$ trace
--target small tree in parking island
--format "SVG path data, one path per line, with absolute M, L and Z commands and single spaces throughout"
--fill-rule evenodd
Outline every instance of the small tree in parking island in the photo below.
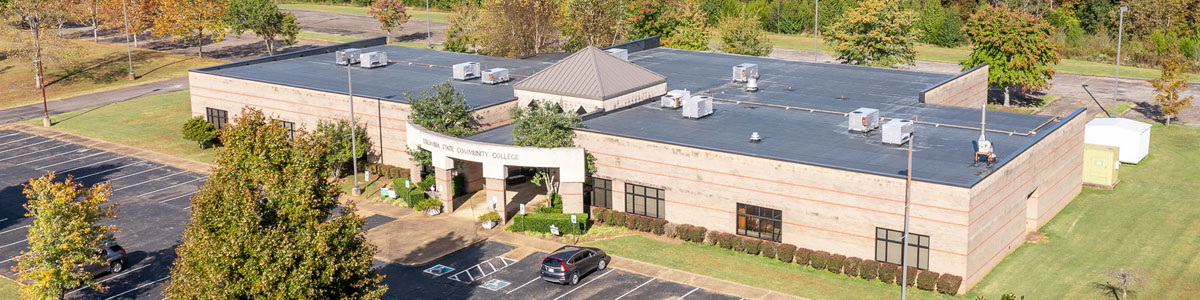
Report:
M 851 64 L 893 68 L 902 65 L 913 65 L 915 60 L 915 44 L 919 32 L 912 23 L 916 17 L 914 12 L 905 10 L 901 7 L 899 0 L 867 0 L 859 3 L 858 7 L 848 10 L 832 27 L 832 33 L 828 36 L 835 45 L 834 49 L 838 60 L 845 64 Z
M 387 32 L 387 41 L 391 43 L 391 32 L 402 30 L 404 24 L 409 20 L 409 16 L 406 12 L 406 8 L 401 0 L 375 0 L 369 7 L 368 14 L 378 21 L 380 29 Z
M 173 265 L 165 296 L 171 299 L 379 299 L 388 288 L 380 283 L 382 276 L 371 269 L 377 250 L 364 238 L 364 220 L 358 216 L 353 205 L 336 212 L 341 189 L 329 178 L 330 166 L 324 159 L 330 142 L 300 131 L 289 141 L 285 129 L 256 109 L 245 109 L 223 134 L 225 147 L 218 152 L 213 173 L 192 199 L 193 208 Z
M 321 120 L 318 124 L 317 129 L 314 134 L 316 139 L 326 142 L 329 146 L 324 148 L 326 152 L 322 159 L 330 166 L 334 178 L 340 178 L 343 172 L 354 158 L 363 162 L 372 145 L 367 133 L 365 126 L 357 122 L 353 127 L 355 131 L 352 136 L 350 122 L 344 118 L 333 121 Z M 352 144 L 353 137 L 357 137 L 357 146 Z
M 969 19 L 966 29 L 972 52 L 968 58 L 959 64 L 966 70 L 985 64 L 989 65 L 988 83 L 992 87 L 1004 88 L 1004 105 L 1009 107 L 1011 90 L 1015 86 L 1025 93 L 1048 87 L 1049 83 L 1055 72 L 1052 66 L 1060 61 L 1055 45 L 1051 42 L 1054 28 L 1043 19 L 1030 14 L 1009 8 L 988 6 L 975 12 Z
M 214 143 L 219 134 L 218 130 L 202 116 L 197 116 L 190 119 L 183 125 L 182 132 L 185 139 L 197 142 L 200 148 L 207 148 Z
M 87 270 L 79 269 L 79 265 L 91 265 L 104 263 L 96 253 L 106 241 L 111 240 L 117 229 L 114 225 L 98 225 L 101 220 L 114 217 L 116 213 L 116 204 L 106 205 L 112 191 L 109 182 L 101 183 L 85 188 L 69 176 L 62 181 L 55 183 L 56 175 L 52 172 L 28 182 L 23 191 L 29 201 L 24 206 L 27 212 L 24 216 L 34 218 L 28 230 L 29 251 L 23 251 L 13 272 L 19 272 L 18 280 L 26 284 L 20 285 L 19 292 L 23 299 L 63 299 L 68 290 L 85 285 L 100 290 L 104 288 Z
M 582 118 L 573 111 L 564 111 L 558 104 L 546 101 L 535 100 L 527 106 L 519 106 L 511 108 L 509 112 L 513 123 L 513 144 L 517 146 L 550 148 L 557 147 L 574 147 L 573 137 L 574 133 L 573 128 L 582 124 Z M 557 193 L 557 168 L 539 168 L 531 182 L 546 188 L 548 194 Z

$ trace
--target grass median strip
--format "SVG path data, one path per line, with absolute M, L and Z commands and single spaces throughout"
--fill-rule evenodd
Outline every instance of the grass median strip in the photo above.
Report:
M 9 279 L 5 277 L 0 277 L 0 300 L 15 300 L 19 299 L 18 287 L 15 281 Z

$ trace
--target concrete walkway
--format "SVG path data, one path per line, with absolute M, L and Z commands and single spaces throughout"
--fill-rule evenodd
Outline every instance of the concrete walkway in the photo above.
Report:
M 137 98 L 184 90 L 188 85 L 186 77 L 165 80 L 152 82 L 105 91 L 62 99 L 48 102 L 47 104 L 50 115 L 62 113 L 120 102 Z M 43 106 L 41 102 L 8 109 L 0 110 L 0 125 L 44 117 Z

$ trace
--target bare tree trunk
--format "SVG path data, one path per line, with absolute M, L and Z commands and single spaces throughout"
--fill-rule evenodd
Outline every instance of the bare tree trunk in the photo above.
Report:
M 134 33 L 133 36 L 134 47 L 139 47 L 138 34 L 136 33 Z
M 1004 106 L 1006 107 L 1010 106 L 1010 86 L 1005 85 L 1004 90 Z
M 203 59 L 203 47 L 204 37 L 203 30 L 200 30 L 198 42 L 198 56 Z
M 1166 120 L 1165 125 L 1168 129 L 1170 125 L 1171 124 L 1171 120 L 1173 117 L 1173 115 L 1166 115 Z
M 93 36 L 93 40 L 94 42 L 98 42 L 98 25 L 93 17 L 92 26 Z

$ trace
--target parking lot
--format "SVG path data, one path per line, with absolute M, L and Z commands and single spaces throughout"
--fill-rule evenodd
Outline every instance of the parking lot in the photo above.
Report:
M 511 259 L 501 256 L 515 248 L 506 244 L 495 242 L 484 242 L 463 249 L 424 266 L 406 267 L 391 265 L 381 266 L 381 272 L 385 274 L 389 289 L 384 298 L 391 299 L 548 299 L 555 300 L 578 299 L 739 299 L 731 296 L 712 293 L 702 289 L 620 270 L 618 265 L 583 276 L 577 286 L 563 285 L 542 281 L 538 273 L 544 253 L 534 253 L 518 260 Z
M 126 250 L 129 258 L 125 271 L 100 277 L 108 289 L 102 293 L 87 287 L 70 291 L 67 298 L 80 299 L 161 299 L 162 283 L 167 280 L 169 269 L 175 256 L 174 247 L 179 244 L 184 227 L 189 215 L 190 198 L 205 181 L 204 175 L 130 157 L 16 131 L 0 130 L 0 206 L 0 275 L 16 279 L 17 256 L 28 247 L 27 235 L 32 219 L 25 217 L 23 186 L 29 180 L 53 171 L 59 173 L 59 180 L 70 174 L 84 186 L 111 180 L 113 193 L 109 200 L 119 205 L 117 219 L 112 221 L 122 231 L 116 234 L 116 239 Z

